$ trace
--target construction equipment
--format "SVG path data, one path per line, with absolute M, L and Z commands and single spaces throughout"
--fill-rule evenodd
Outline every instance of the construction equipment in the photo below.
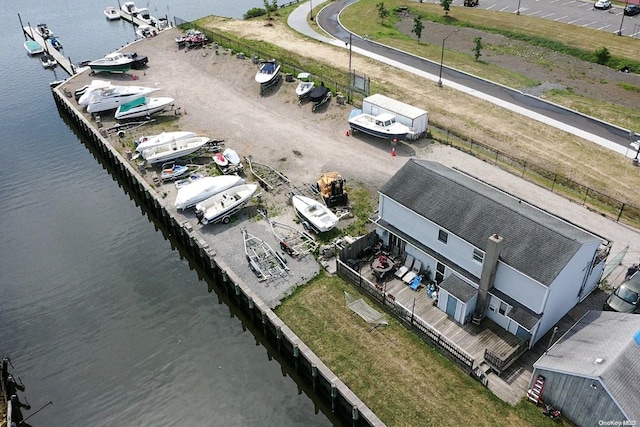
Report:
M 346 181 L 342 178 L 338 172 L 328 172 L 323 174 L 317 184 L 318 189 L 327 207 L 332 208 L 336 206 L 344 206 L 348 205 L 348 196 L 345 190 L 345 185 Z

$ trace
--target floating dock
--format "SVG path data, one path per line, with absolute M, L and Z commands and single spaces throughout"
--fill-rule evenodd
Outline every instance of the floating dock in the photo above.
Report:
M 45 52 L 53 56 L 57 62 L 59 67 L 61 68 L 71 76 L 75 75 L 78 71 L 78 69 L 69 58 L 64 56 L 60 51 L 54 48 L 51 44 L 47 42 L 48 39 L 43 38 L 36 29 L 28 25 L 26 26 L 22 26 L 23 32 L 26 38 L 34 41 L 41 45 Z

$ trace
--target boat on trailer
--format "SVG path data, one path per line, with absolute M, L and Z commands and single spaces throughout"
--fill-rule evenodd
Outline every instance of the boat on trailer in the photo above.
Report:
M 357 109 L 351 112 L 348 122 L 351 129 L 351 133 L 362 132 L 380 138 L 391 140 L 403 140 L 413 131 L 409 127 L 396 121 L 396 117 L 392 114 L 388 113 L 382 113 L 376 116 L 364 113 Z
M 134 142 L 138 145 L 136 145 L 136 151 L 141 152 L 147 149 L 152 148 L 156 146 L 163 145 L 176 141 L 184 139 L 196 137 L 196 133 L 187 131 L 174 131 L 172 132 L 163 132 L 159 134 L 153 135 L 143 136 Z
M 141 155 L 147 162 L 152 164 L 157 163 L 161 163 L 187 156 L 194 153 L 199 150 L 208 142 L 208 138 L 197 138 L 181 140 L 164 145 L 154 147 L 143 151 Z
M 250 200 L 258 187 L 257 184 L 244 184 L 235 186 L 221 192 L 195 205 L 197 220 L 203 224 L 213 224 L 219 222 L 225 224 L 229 223 L 231 216 L 241 210 Z
M 296 95 L 298 96 L 298 100 L 301 101 L 308 98 L 315 86 L 314 82 L 310 80 L 310 74 L 305 72 L 303 73 L 299 73 L 297 77 L 299 82 L 296 88 Z
M 93 72 L 125 73 L 131 70 L 133 60 L 119 52 L 115 52 L 106 55 L 105 57 L 92 61 L 87 64 Z
M 321 86 L 315 88 L 310 92 L 309 97 L 310 101 L 313 102 L 312 111 L 316 111 L 319 107 L 323 105 L 329 101 L 332 95 L 331 91 L 321 82 Z
M 225 190 L 238 185 L 244 184 L 245 180 L 241 177 L 237 175 L 220 175 L 211 177 L 202 177 L 179 188 L 174 203 L 174 207 L 183 210 L 196 205 L 196 204 Z
M 118 120 L 126 120 L 134 118 L 147 117 L 153 114 L 161 112 L 165 110 L 175 102 L 174 98 L 168 97 L 143 97 L 136 100 L 120 105 L 113 116 Z
M 336 227 L 339 219 L 328 207 L 312 198 L 300 195 L 293 195 L 291 198 L 294 209 L 303 221 L 304 228 L 320 233 L 329 231 Z

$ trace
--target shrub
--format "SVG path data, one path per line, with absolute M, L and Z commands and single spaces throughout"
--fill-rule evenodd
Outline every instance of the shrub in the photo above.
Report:
M 256 7 L 249 10 L 244 14 L 243 19 L 249 19 L 257 17 L 266 15 L 267 13 L 266 9 Z

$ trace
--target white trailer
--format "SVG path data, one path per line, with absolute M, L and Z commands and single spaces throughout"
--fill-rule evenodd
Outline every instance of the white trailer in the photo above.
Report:
M 363 99 L 362 111 L 364 113 L 376 116 L 382 113 L 389 113 L 396 116 L 396 121 L 405 125 L 411 128 L 413 132 L 406 137 L 413 140 L 418 139 L 426 135 L 428 127 L 428 112 L 413 106 L 380 94 L 375 94 Z

